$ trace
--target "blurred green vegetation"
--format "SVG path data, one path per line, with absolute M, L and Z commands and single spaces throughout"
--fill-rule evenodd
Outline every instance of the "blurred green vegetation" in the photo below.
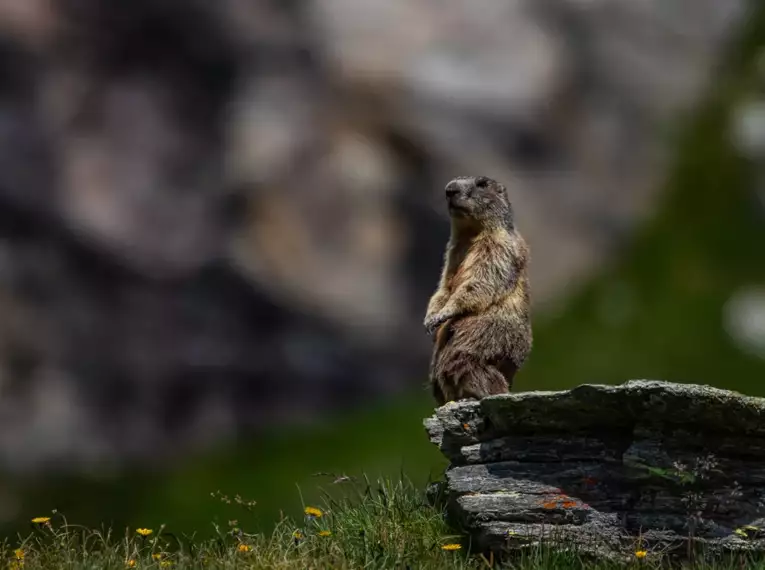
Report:
M 694 112 L 680 122 L 676 136 L 667 143 L 677 150 L 660 207 L 613 264 L 580 290 L 572 293 L 560 310 L 535 315 L 535 349 L 516 382 L 516 390 L 559 389 L 583 383 L 619 383 L 634 377 L 709 384 L 765 397 L 765 360 L 744 353 L 731 342 L 722 325 L 724 303 L 739 286 L 765 284 L 765 223 L 752 206 L 753 169 L 730 144 L 730 114 L 735 105 L 752 92 L 757 78 L 756 63 L 765 45 L 765 6 L 757 6 L 740 41 L 720 70 L 711 93 Z M 7 482 L 12 493 L 23 498 L 23 521 L 57 507 L 73 521 L 90 525 L 107 524 L 157 527 L 164 522 L 175 532 L 212 533 L 211 521 L 238 517 L 242 526 L 267 527 L 277 521 L 281 510 L 293 516 L 301 509 L 299 486 L 306 502 L 318 498 L 317 484 L 332 487 L 330 478 L 311 477 L 315 472 L 390 475 L 402 470 L 415 482 L 422 485 L 430 475 L 437 478 L 445 464 L 438 451 L 427 441 L 421 422 L 433 409 L 428 394 L 418 394 L 408 399 L 383 403 L 377 409 L 349 415 L 329 425 L 293 430 L 189 459 L 164 472 L 127 474 L 107 480 L 63 479 L 43 484 Z M 210 497 L 210 492 L 217 490 L 259 501 L 251 521 Z M 5 533 L 19 530 L 19 525 L 0 528 Z

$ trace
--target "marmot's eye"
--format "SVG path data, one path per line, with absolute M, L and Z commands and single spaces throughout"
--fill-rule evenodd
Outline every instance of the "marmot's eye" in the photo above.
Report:
M 483 176 L 481 177 L 476 178 L 475 183 L 476 187 L 481 188 L 486 188 L 488 184 L 488 178 Z

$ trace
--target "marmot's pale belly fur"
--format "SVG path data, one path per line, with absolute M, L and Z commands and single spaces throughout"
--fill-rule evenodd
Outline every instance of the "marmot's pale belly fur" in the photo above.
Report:
M 524 240 L 514 227 L 511 208 L 503 186 L 488 178 L 457 178 L 446 186 L 452 212 L 452 232 L 447 249 L 439 287 L 431 299 L 425 321 L 426 328 L 436 333 L 430 369 L 430 379 L 435 399 L 439 405 L 451 400 L 482 397 L 510 391 L 515 373 L 520 369 L 532 347 L 532 333 L 529 310 L 528 249 Z

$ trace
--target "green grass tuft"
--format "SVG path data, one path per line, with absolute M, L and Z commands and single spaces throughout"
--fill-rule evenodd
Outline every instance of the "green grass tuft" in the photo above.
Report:
M 381 480 L 371 484 L 365 477 L 362 481 L 347 480 L 333 485 L 319 505 L 305 505 L 306 516 L 300 521 L 284 517 L 268 533 L 248 532 L 236 519 L 214 524 L 214 538 L 198 540 L 193 536 L 175 535 L 170 528 L 156 528 L 144 537 L 133 528 L 120 535 L 106 529 L 90 529 L 69 523 L 61 514 L 55 512 L 42 522 L 31 522 L 32 531 L 14 543 L 5 541 L 1 554 L 8 567 L 20 569 L 55 568 L 234 568 L 315 569 L 338 568 L 477 568 L 484 564 L 479 558 L 470 555 L 468 546 L 460 535 L 454 535 L 445 523 L 442 512 L 428 503 L 426 496 L 407 480 Z M 226 504 L 237 504 L 246 510 L 258 507 L 240 498 L 217 495 Z M 442 545 L 459 544 L 458 550 L 443 550 Z

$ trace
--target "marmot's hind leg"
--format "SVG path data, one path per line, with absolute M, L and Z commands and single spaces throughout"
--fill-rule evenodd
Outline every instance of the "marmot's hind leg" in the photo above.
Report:
M 462 353 L 454 357 L 447 363 L 442 361 L 438 376 L 442 393 L 448 399 L 456 400 L 473 398 L 480 399 L 490 395 L 506 393 L 510 390 L 508 382 L 502 372 L 495 366 L 489 363 L 481 362 L 469 355 Z
M 457 399 L 461 399 L 474 398 L 479 400 L 491 395 L 508 393 L 509 389 L 508 383 L 500 371 L 495 367 L 491 365 L 478 365 L 468 368 L 466 367 L 463 372 L 457 380 L 456 386 L 457 394 Z

